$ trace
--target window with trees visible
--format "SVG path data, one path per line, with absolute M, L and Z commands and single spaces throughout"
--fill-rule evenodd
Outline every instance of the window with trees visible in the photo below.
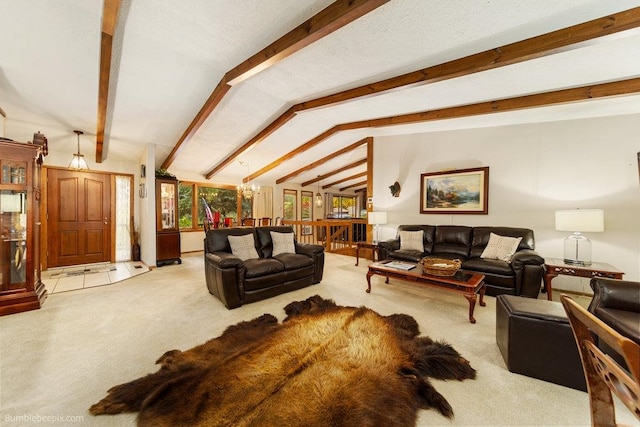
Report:
M 356 211 L 357 209 L 357 197 L 350 195 L 344 195 L 334 194 L 332 197 L 332 211 L 331 213 L 334 218 L 344 218 L 348 217 L 353 218 L 358 218 L 359 216 Z
M 301 191 L 301 199 L 300 197 L 301 205 L 301 221 L 313 221 L 313 192 L 305 191 Z M 305 235 L 312 234 L 312 226 L 302 226 L 302 234 Z
M 194 230 L 203 228 L 206 216 L 205 203 L 208 205 L 212 212 L 219 212 L 221 223 L 226 218 L 233 218 L 236 223 L 238 215 L 238 204 L 237 189 L 232 186 L 226 186 L 220 185 L 216 186 L 185 182 L 180 182 L 179 187 L 179 225 L 182 230 L 194 229 Z M 247 209 L 246 204 L 250 210 L 251 201 L 246 201 L 243 199 L 241 208 L 244 212 Z
M 297 191 L 295 190 L 283 189 L 283 219 L 288 220 L 297 220 Z

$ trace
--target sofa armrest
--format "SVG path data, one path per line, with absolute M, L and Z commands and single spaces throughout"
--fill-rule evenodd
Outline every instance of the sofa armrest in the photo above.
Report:
M 301 243 L 296 242 L 295 247 L 296 253 L 302 254 L 307 256 L 312 257 L 323 252 L 324 252 L 324 246 L 315 244 Z
M 219 268 L 232 268 L 239 267 L 243 265 L 243 261 L 239 258 L 231 253 L 223 252 L 214 252 L 210 253 L 205 253 L 205 262 L 212 264 Z
M 378 254 L 380 260 L 387 259 L 389 254 L 394 251 L 400 249 L 400 238 L 391 239 L 384 241 L 378 242 Z
M 629 281 L 596 277 L 591 279 L 590 285 L 594 292 L 593 298 L 588 309 L 591 312 L 595 314 L 598 308 L 607 308 L 640 313 L 640 282 Z
M 525 249 L 516 252 L 512 257 L 510 261 L 514 269 L 518 268 L 524 265 L 544 265 L 544 258 L 543 258 L 533 250 Z
M 534 251 L 529 249 L 523 249 L 515 253 L 512 258 L 510 263 L 515 275 L 515 279 L 516 295 L 533 298 L 537 298 L 540 292 L 544 271 L 544 259 Z

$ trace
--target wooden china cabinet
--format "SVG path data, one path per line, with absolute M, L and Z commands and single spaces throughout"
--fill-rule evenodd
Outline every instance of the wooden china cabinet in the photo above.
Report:
M 162 177 L 156 176 L 156 265 L 159 266 L 169 263 L 176 262 L 181 265 L 181 253 L 180 236 L 178 218 L 178 179 L 170 177 Z
M 9 141 L 0 137 L 0 315 L 12 314 L 40 308 L 46 298 L 47 292 L 41 279 L 40 246 L 40 178 L 42 161 L 47 152 L 46 138 L 42 134 L 36 133 L 32 144 Z

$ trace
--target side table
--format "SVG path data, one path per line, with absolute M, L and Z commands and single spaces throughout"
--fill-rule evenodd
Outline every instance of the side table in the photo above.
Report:
M 559 275 L 563 275 L 589 278 L 596 277 L 602 277 L 616 279 L 622 279 L 624 274 L 616 268 L 609 264 L 600 262 L 594 262 L 588 266 L 581 266 L 570 264 L 566 264 L 562 259 L 552 258 L 545 258 L 544 288 L 547 293 L 547 299 L 552 301 L 552 287 L 551 280 Z
M 360 241 L 356 243 L 356 261 L 355 266 L 359 266 L 359 252 L 361 248 L 366 249 L 371 249 L 372 251 L 372 257 L 374 262 L 375 262 L 377 257 L 379 262 L 378 251 L 379 248 L 377 243 Z

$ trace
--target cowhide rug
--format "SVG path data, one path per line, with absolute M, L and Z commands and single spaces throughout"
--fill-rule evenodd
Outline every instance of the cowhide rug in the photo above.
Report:
M 475 371 L 464 358 L 448 344 L 420 336 L 417 322 L 410 316 L 402 314 L 383 316 L 365 307 L 343 307 L 315 295 L 305 301 L 291 303 L 285 307 L 287 318 L 280 324 L 274 316 L 267 314 L 250 321 L 231 326 L 219 337 L 186 351 L 170 350 L 156 361 L 162 366 L 157 372 L 110 389 L 107 396 L 89 409 L 95 415 L 138 411 L 138 424 L 142 426 L 341 426 L 415 426 L 419 409 L 435 408 L 447 417 L 452 417 L 453 411 L 446 399 L 435 390 L 427 378 L 464 380 L 475 377 Z

